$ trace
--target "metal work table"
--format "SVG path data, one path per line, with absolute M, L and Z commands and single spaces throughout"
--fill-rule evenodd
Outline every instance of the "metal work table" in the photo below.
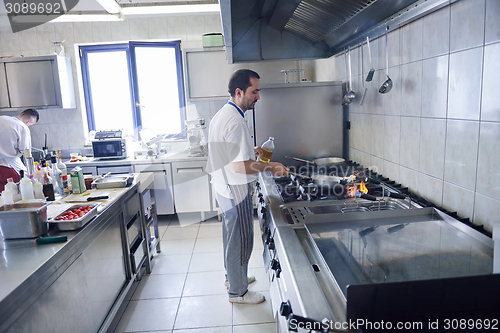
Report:
M 67 235 L 68 242 L 48 244 L 35 244 L 34 239 L 6 240 L 0 237 L 0 248 L 1 252 L 0 261 L 0 332 L 10 332 L 11 326 L 22 314 L 27 309 L 43 298 L 43 294 L 76 262 L 80 258 L 86 256 L 83 252 L 102 234 L 108 232 L 107 228 L 112 227 L 116 230 L 115 216 L 119 215 L 122 208 L 130 193 L 137 193 L 151 184 L 153 178 L 151 173 L 136 174 L 134 182 L 130 187 L 117 190 L 118 194 L 110 198 L 111 202 L 106 202 L 105 207 L 97 216 L 81 229 L 73 231 L 59 231 L 51 226 L 49 235 Z M 108 242 L 121 242 L 119 229 Z M 79 295 L 67 295 L 68 302 L 74 301 Z M 117 245 L 118 253 L 121 257 L 121 245 Z M 117 279 L 125 281 L 125 272 L 122 277 Z M 119 267 L 116 271 L 124 271 Z M 123 289 L 122 286 L 118 286 L 117 289 Z M 61 314 L 54 314 L 51 316 L 58 316 Z M 106 243 L 106 239 L 100 239 Z M 120 262 L 124 260 L 120 257 Z

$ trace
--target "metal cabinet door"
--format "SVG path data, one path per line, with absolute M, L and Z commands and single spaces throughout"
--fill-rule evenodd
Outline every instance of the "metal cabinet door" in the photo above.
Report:
M 211 210 L 209 176 L 205 170 L 206 161 L 198 161 L 196 162 L 178 162 L 172 163 L 173 180 L 174 186 L 175 209 L 177 213 L 200 212 L 207 212 Z
M 152 172 L 154 177 L 154 183 L 153 187 L 157 210 L 157 214 L 160 215 L 174 214 L 174 202 L 172 180 L 172 172 L 170 163 L 158 163 L 156 164 L 134 165 L 134 172 Z
M 57 106 L 57 101 L 54 74 L 54 61 L 47 60 L 41 61 L 29 61 L 5 63 L 11 106 L 14 107 Z

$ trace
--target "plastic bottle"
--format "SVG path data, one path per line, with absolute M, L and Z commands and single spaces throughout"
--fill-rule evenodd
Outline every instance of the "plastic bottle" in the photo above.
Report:
M 13 198 L 13 194 L 10 190 L 6 189 L 1 194 L 2 200 L 4 205 L 11 204 L 15 203 L 14 202 Z
M 43 174 L 39 164 L 37 163 L 39 162 L 34 162 L 34 165 L 33 178 L 39 181 L 40 183 Z
M 63 193 L 69 193 L 69 186 L 67 173 L 67 169 L 66 165 L 62 162 L 62 155 L 60 150 L 56 150 L 57 163 L 57 167 L 61 170 L 62 181 L 62 185 L 58 184 L 60 188 L 64 189 L 63 190 Z
M 13 194 L 17 194 L 19 193 L 17 185 L 14 183 L 13 178 L 7 178 L 7 183 L 4 188 L 10 190 Z
M 7 179 L 7 183 L 4 188 L 10 191 L 11 191 L 13 197 L 13 201 L 16 202 L 20 200 L 21 200 L 21 195 L 20 195 L 18 187 L 16 183 L 14 183 L 13 178 L 9 178 Z
M 21 179 L 19 187 L 20 189 L 22 200 L 28 200 L 35 199 L 33 185 L 30 178 L 26 176 L 25 177 Z
M 273 137 L 269 137 L 267 141 L 263 143 L 261 147 L 262 151 L 263 154 L 259 156 L 259 161 L 266 163 L 270 161 L 275 148 L 274 142 L 274 138 Z
M 43 187 L 41 183 L 37 180 L 36 179 L 34 185 L 33 183 L 33 188 L 35 199 L 40 199 L 45 200 L 45 196 L 43 192 Z

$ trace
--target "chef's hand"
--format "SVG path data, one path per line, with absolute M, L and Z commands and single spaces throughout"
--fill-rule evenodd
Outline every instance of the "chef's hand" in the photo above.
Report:
M 260 146 L 256 146 L 255 148 L 254 146 L 254 152 L 256 157 L 263 155 L 263 154 L 262 150 Z
M 288 172 L 290 169 L 278 162 L 269 162 L 270 171 L 273 175 L 278 177 L 283 176 L 288 176 Z

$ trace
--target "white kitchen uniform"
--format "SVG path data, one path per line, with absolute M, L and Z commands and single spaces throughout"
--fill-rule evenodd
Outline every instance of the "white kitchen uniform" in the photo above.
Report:
M 255 155 L 251 135 L 242 110 L 230 101 L 222 107 L 212 119 L 209 128 L 208 149 L 209 153 L 206 170 L 210 173 L 217 200 L 222 214 L 222 224 L 224 259 L 224 266 L 226 270 L 226 277 L 229 283 L 228 294 L 230 298 L 243 296 L 248 290 L 248 263 L 253 247 L 253 207 L 252 202 L 253 182 L 257 177 L 257 173 L 248 175 L 234 172 L 231 162 L 241 162 L 254 159 Z
M 30 131 L 27 125 L 23 123 L 23 121 L 17 117 L 5 116 L 0 116 L 0 166 L 10 167 L 14 169 L 19 173 L 20 169 L 26 171 L 26 167 L 22 162 L 20 158 L 25 149 L 31 149 L 31 140 Z
M 236 173 L 230 163 L 250 160 L 254 160 L 255 156 L 252 137 L 242 112 L 233 102 L 227 102 L 229 103 L 222 107 L 210 121 L 208 142 L 209 148 L 207 165 L 206 169 L 212 178 L 212 184 L 216 192 L 227 198 L 231 198 L 228 185 L 241 185 L 250 183 L 254 181 L 258 178 L 258 174 L 248 174 Z

